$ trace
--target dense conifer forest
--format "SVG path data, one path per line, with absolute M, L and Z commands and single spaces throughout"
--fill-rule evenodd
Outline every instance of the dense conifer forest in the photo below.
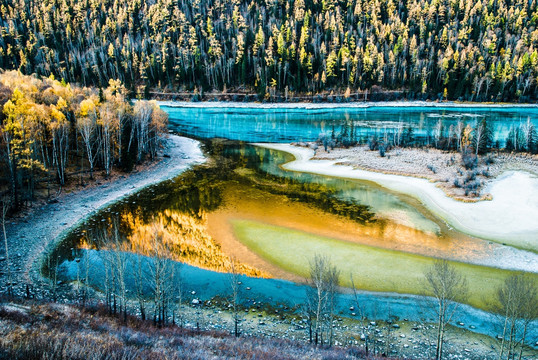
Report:
M 2 0 L 0 7 L 0 69 L 20 69 L 24 73 L 47 77 L 52 74 L 58 78 L 88 86 L 107 87 L 109 78 L 120 79 L 132 93 L 149 94 L 150 90 L 202 92 L 211 90 L 256 92 L 262 99 L 277 94 L 298 93 L 312 95 L 332 91 L 339 94 L 396 90 L 405 94 L 407 98 L 453 99 L 476 101 L 531 101 L 537 98 L 538 54 L 538 10 L 534 0 L 258 0 L 137 0 L 129 1 L 107 0 Z

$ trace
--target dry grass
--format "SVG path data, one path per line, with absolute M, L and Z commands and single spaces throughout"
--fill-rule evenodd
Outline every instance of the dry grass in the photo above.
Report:
M 365 359 L 364 353 L 356 348 L 317 348 L 305 343 L 279 339 L 256 338 L 235 338 L 223 332 L 198 332 L 175 327 L 157 328 L 147 321 L 142 321 L 136 318 L 129 318 L 126 323 L 108 315 L 102 308 L 83 309 L 68 305 L 50 304 L 25 304 L 3 303 L 0 307 L 0 359 L 187 359 L 328 359 Z

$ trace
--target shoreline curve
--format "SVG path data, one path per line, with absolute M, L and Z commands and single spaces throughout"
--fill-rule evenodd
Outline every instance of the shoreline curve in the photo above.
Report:
M 428 180 L 422 178 L 356 169 L 351 166 L 336 164 L 342 160 L 311 160 L 315 153 L 312 149 L 295 146 L 288 144 L 257 143 L 253 145 L 270 149 L 284 151 L 294 156 L 295 160 L 282 165 L 285 170 L 301 172 L 359 180 L 372 181 L 387 189 L 412 196 L 418 199 L 432 212 L 456 229 L 470 235 L 522 249 L 538 252 L 538 202 L 531 200 L 538 198 L 538 176 L 522 171 L 512 171 L 506 172 L 491 183 L 485 190 L 492 195 L 493 200 L 472 202 L 462 202 L 446 196 L 444 191 Z
M 10 250 L 13 255 L 10 259 L 11 266 L 19 271 L 14 271 L 14 282 L 32 285 L 38 285 L 35 289 L 45 290 L 47 280 L 42 276 L 40 270 L 46 254 L 64 237 L 66 233 L 103 208 L 112 204 L 149 186 L 171 179 L 185 171 L 194 165 L 204 163 L 206 159 L 200 147 L 200 142 L 189 138 L 168 134 L 165 138 L 165 145 L 164 152 L 167 156 L 161 156 L 158 162 L 151 164 L 147 170 L 127 174 L 125 178 L 87 189 L 82 190 L 63 195 L 57 203 L 49 203 L 19 221 L 10 222 L 6 227 Z M 7 281 L 2 274 L 0 280 Z

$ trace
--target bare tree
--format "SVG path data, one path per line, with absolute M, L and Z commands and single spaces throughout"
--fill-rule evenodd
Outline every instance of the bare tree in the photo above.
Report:
M 425 286 L 435 299 L 434 307 L 437 317 L 437 325 L 436 356 L 436 360 L 442 359 L 444 340 L 446 327 L 451 320 L 458 307 L 459 303 L 465 300 L 468 295 L 468 286 L 466 278 L 456 270 L 457 269 L 446 260 L 436 260 L 428 269 L 425 274 Z
M 523 93 L 524 94 L 526 94 L 528 90 L 531 86 L 534 81 L 534 78 L 531 76 L 530 76 L 526 78 L 524 82 Z
M 338 292 L 338 286 L 339 282 L 340 272 L 335 266 L 329 265 L 329 267 L 326 274 L 327 278 L 327 290 L 328 294 L 327 305 L 327 314 L 326 312 L 328 331 L 328 345 L 331 347 L 334 339 L 334 329 L 333 324 L 335 316 L 337 300 Z
M 353 292 L 354 300 L 355 302 L 356 310 L 358 313 L 359 317 L 361 320 L 365 320 L 364 312 L 363 312 L 362 308 L 362 304 L 359 298 L 358 290 L 354 282 L 353 276 L 351 272 L 350 275 L 350 281 Z M 367 345 L 368 338 L 366 334 L 365 333 L 366 349 L 368 345 L 368 343 Z
M 154 303 L 154 324 L 161 326 L 166 325 L 169 300 L 173 293 L 174 265 L 170 258 L 170 250 L 166 242 L 164 241 L 162 232 L 156 225 L 153 230 L 152 239 L 152 246 L 150 256 L 152 260 L 149 267 L 149 271 L 151 275 L 151 281 Z
M 97 114 L 95 109 L 95 105 L 89 100 L 86 101 L 91 105 L 86 105 L 83 112 L 84 116 L 80 116 L 77 120 L 76 126 L 83 140 L 84 145 L 90 167 L 90 178 L 94 179 L 93 178 L 94 163 L 98 154 L 98 151 L 94 149 L 95 143 L 98 139 L 95 135 L 97 128 Z
M 9 202 L 5 197 L 2 201 L 1 216 L 2 214 L 2 227 L 4 239 L 5 251 L 5 257 L 7 272 L 7 295 L 12 297 L 13 293 L 12 284 L 13 286 L 12 277 L 10 259 L 9 254 L 9 250 L 7 236 L 5 223 L 6 221 L 6 216 L 9 209 Z
M 457 149 L 458 151 L 462 151 L 463 146 L 462 145 L 462 139 L 465 126 L 465 124 L 459 119 L 457 122 L 455 129 L 455 134 L 457 142 Z
M 173 266 L 171 274 L 172 276 L 172 285 L 171 294 L 170 298 L 172 307 L 172 320 L 173 324 L 176 324 L 176 313 L 179 323 L 180 327 L 183 327 L 183 318 L 184 320 L 183 311 L 183 298 L 184 300 L 183 291 L 183 285 L 181 277 L 181 263 L 178 263 Z
M 58 111 L 56 117 L 53 118 L 56 120 L 51 122 L 52 143 L 53 155 L 53 164 L 56 166 L 59 183 L 62 187 L 65 183 L 67 161 L 68 161 L 67 157 L 69 148 L 69 129 L 70 131 L 69 123 L 63 114 Z
M 443 135 L 443 128 L 444 130 L 443 124 L 441 119 L 439 119 L 434 129 L 434 139 L 435 147 L 438 148 L 440 147 L 440 143 L 442 139 Z
M 119 310 L 123 317 L 124 322 L 127 318 L 127 312 L 128 302 L 126 284 L 126 275 L 128 262 L 126 256 L 126 252 L 122 245 L 122 240 L 120 236 L 118 223 L 114 220 L 112 228 L 112 232 L 110 241 L 111 245 L 111 257 L 110 257 L 112 268 L 113 276 L 115 280 L 113 290 L 115 295 L 117 294 L 119 298 Z
M 481 90 L 486 79 L 484 78 L 486 77 L 479 77 L 481 78 L 476 77 L 474 82 L 476 99 L 477 98 L 479 98 Z
M 517 274 L 507 278 L 497 291 L 498 312 L 504 317 L 503 322 L 503 330 L 501 340 L 501 345 L 499 351 L 499 360 L 505 359 L 509 360 L 518 358 L 521 359 L 523 354 L 523 350 L 529 326 L 532 322 L 538 318 L 538 296 L 536 282 L 528 276 L 521 274 Z
M 142 159 L 143 154 L 145 154 L 147 150 L 149 139 L 149 134 L 151 118 L 153 113 L 154 108 L 149 101 L 138 100 L 135 105 L 134 108 L 133 124 L 129 142 L 128 147 L 129 150 L 134 139 L 137 141 L 137 160 L 139 163 Z
M 479 122 L 477 122 L 477 126 L 474 130 L 473 143 L 475 150 L 475 155 L 486 152 L 489 144 L 491 140 L 491 133 L 489 128 L 487 124 L 486 118 L 484 118 Z
M 305 300 L 301 307 L 301 311 L 307 324 L 308 328 L 307 327 L 308 331 L 309 342 L 312 343 L 313 341 L 313 334 L 314 312 L 314 305 L 312 301 L 312 297 L 308 295 L 310 295 L 310 290 L 307 290 L 307 296 L 306 294 Z
M 160 109 L 155 101 L 148 101 L 138 100 L 133 109 L 133 121 L 128 148 L 129 150 L 135 140 L 137 144 L 137 161 L 140 162 L 145 154 L 149 154 L 153 159 L 155 156 L 159 145 L 160 133 L 166 129 L 166 123 L 168 120 L 168 115 Z
M 146 296 L 144 289 L 147 278 L 147 272 L 144 266 L 144 257 L 140 255 L 137 255 L 134 265 L 134 276 L 135 294 L 138 304 L 139 311 L 141 316 L 142 320 L 146 320 L 146 305 L 147 301 Z
M 310 262 L 310 271 L 309 282 L 310 288 L 307 294 L 307 303 L 311 304 L 311 309 L 313 317 L 314 340 L 315 344 L 323 344 L 324 340 L 324 332 L 328 326 L 328 341 L 332 342 L 333 332 L 332 327 L 332 323 L 334 316 L 334 310 L 336 302 L 336 293 L 340 274 L 336 267 L 332 265 L 326 256 L 316 255 Z
M 228 268 L 228 277 L 230 288 L 230 302 L 234 327 L 234 336 L 239 337 L 240 333 L 239 328 L 239 324 L 241 320 L 240 315 L 239 307 L 241 299 L 241 283 L 240 278 L 239 265 L 235 259 L 231 259 Z
M 99 129 L 102 158 L 106 176 L 108 178 L 112 170 L 114 155 L 114 146 L 113 142 L 115 137 L 114 134 L 119 129 L 119 119 L 115 113 L 114 104 L 110 102 L 106 102 L 99 107 L 100 118 L 99 125 Z

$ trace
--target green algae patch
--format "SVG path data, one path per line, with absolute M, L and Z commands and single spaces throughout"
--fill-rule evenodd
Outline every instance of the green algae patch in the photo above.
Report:
M 405 294 L 427 295 L 424 274 L 426 270 L 435 260 L 434 258 L 397 251 L 378 248 L 329 238 L 291 229 L 248 220 L 231 220 L 235 236 L 252 251 L 270 263 L 288 272 L 304 277 L 308 277 L 309 261 L 317 254 L 326 254 L 341 272 L 340 285 L 351 288 L 351 275 L 357 289 L 380 292 L 395 292 Z M 501 285 L 505 278 L 513 273 L 512 271 L 457 262 L 451 263 L 468 279 L 470 295 L 465 303 L 491 312 L 495 299 L 496 289 Z M 538 281 L 538 275 L 533 275 Z

